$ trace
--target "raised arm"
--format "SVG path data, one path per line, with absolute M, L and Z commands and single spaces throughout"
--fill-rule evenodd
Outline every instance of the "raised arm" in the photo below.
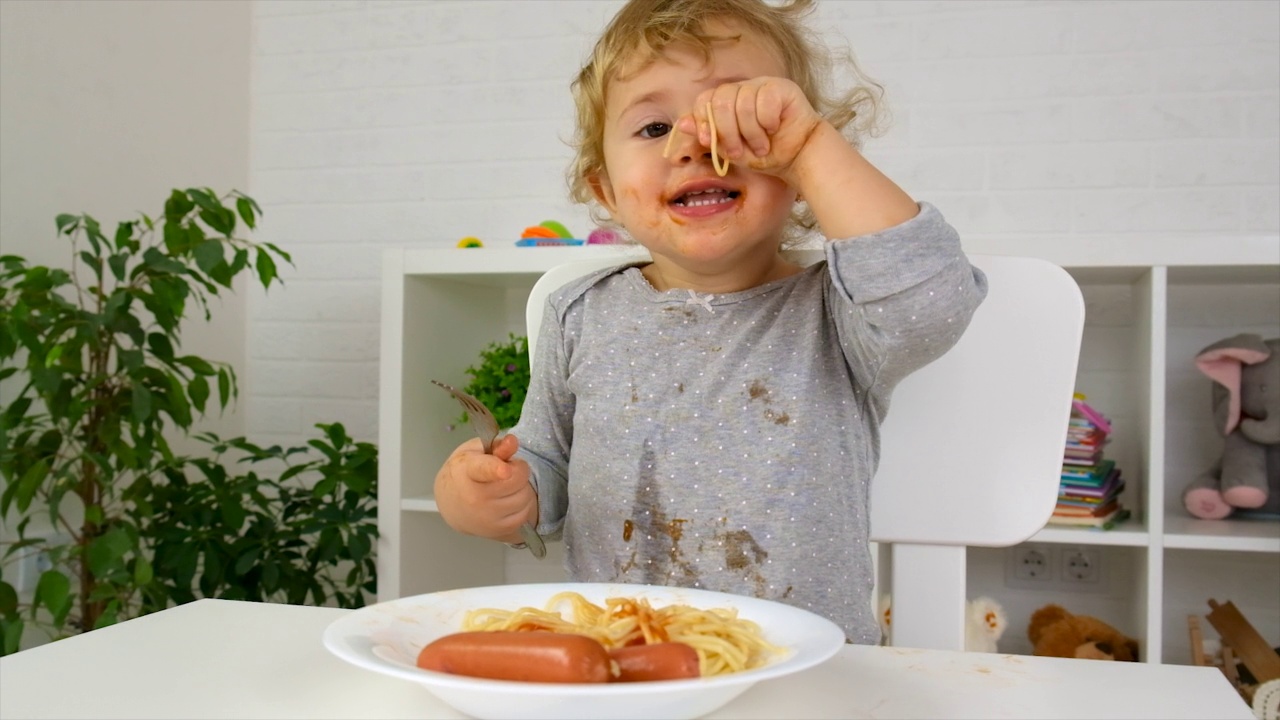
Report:
M 875 233 L 901 224 L 918 214 L 918 205 L 909 195 L 874 166 L 831 125 L 825 121 L 820 121 L 797 156 L 791 172 L 791 181 L 813 212 L 825 238 L 849 238 Z
M 896 226 L 916 216 L 919 208 L 914 200 L 868 161 L 839 131 L 816 112 L 799 87 L 788 78 L 758 77 L 749 80 L 727 83 L 699 94 L 692 115 L 681 118 L 678 124 L 682 132 L 697 132 L 700 144 L 711 147 L 712 126 L 729 160 L 783 179 L 809 204 L 826 238 L 848 238 L 870 234 Z M 713 114 L 714 126 L 707 119 Z

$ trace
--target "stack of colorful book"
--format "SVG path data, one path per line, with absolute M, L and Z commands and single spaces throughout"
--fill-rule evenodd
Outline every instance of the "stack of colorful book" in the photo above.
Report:
M 1129 517 L 1129 511 L 1121 506 L 1119 496 L 1124 487 L 1124 479 L 1114 461 L 1106 458 L 1103 451 L 1112 429 L 1109 420 L 1087 404 L 1083 396 L 1077 394 L 1074 399 L 1065 447 L 1058 501 L 1048 524 L 1104 529 L 1110 529 Z

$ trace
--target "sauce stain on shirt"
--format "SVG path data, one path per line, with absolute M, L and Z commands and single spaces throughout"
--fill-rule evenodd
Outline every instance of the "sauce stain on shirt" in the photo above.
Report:
M 788 412 L 775 410 L 770 406 L 773 402 L 769 389 L 761 378 L 752 381 L 747 390 L 749 402 L 758 401 L 765 405 L 764 418 L 777 425 L 789 425 L 791 418 Z
M 646 446 L 641 453 L 633 506 L 635 515 L 628 521 L 633 523 L 633 531 L 640 530 L 638 551 L 644 559 L 642 568 L 643 580 L 646 584 L 696 586 L 700 578 L 695 568 L 684 556 L 680 544 L 686 519 L 669 517 L 662 506 L 660 486 L 654 472 L 655 454 L 652 446 Z M 635 565 L 632 561 L 624 571 L 628 571 Z
M 726 568 L 743 573 L 743 577 L 754 586 L 756 596 L 762 598 L 766 596 L 768 584 L 759 567 L 767 560 L 768 554 L 746 529 L 718 532 L 719 539 L 723 542 Z

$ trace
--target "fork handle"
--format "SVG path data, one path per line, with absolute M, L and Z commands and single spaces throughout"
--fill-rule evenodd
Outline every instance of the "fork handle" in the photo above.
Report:
M 543 559 L 546 554 L 545 542 L 532 524 L 525 522 L 520 526 L 519 530 L 524 541 L 517 544 L 507 544 L 514 549 L 529 549 L 536 559 Z M 493 455 L 492 445 L 496 442 L 496 438 L 488 438 L 482 433 L 480 437 L 485 454 Z
M 524 541 L 516 544 L 508 544 L 508 546 L 517 549 L 529 549 L 536 559 L 543 559 L 546 554 L 546 549 L 544 540 L 536 530 L 532 524 L 526 522 L 521 525 L 519 529 Z

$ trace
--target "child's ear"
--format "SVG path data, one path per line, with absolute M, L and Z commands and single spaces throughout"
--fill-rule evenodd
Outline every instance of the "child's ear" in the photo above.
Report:
M 615 197 L 612 186 L 605 171 L 599 171 L 588 175 L 586 179 L 591 190 L 598 202 L 613 215 L 615 208 Z

